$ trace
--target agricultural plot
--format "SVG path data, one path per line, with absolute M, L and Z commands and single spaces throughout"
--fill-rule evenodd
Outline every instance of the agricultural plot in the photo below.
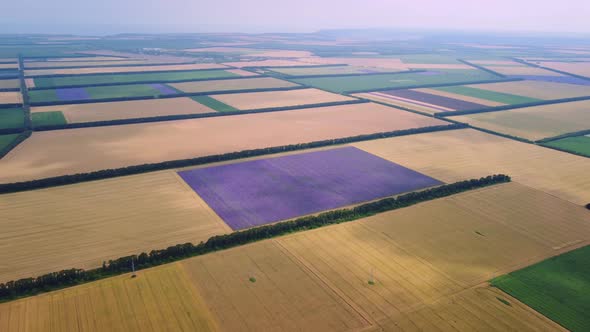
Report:
M 2 150 L 11 144 L 18 136 L 18 134 L 9 134 L 7 135 L 0 135 L 0 150 Z
M 541 62 L 540 65 L 549 68 L 565 72 L 590 78 L 590 62 Z
M 293 68 L 267 68 L 275 72 L 276 72 L 291 76 L 310 75 L 329 75 L 352 74 L 374 73 L 391 71 L 391 69 L 383 68 L 370 67 L 352 66 L 309 66 L 311 67 Z
M 404 71 L 410 69 L 398 58 L 383 58 L 361 57 L 354 57 L 350 58 L 340 57 L 328 57 L 324 58 L 320 57 L 310 57 L 308 58 L 300 59 L 300 61 L 308 63 L 311 65 L 325 65 L 344 64 L 352 66 L 365 67 L 385 68 L 391 71 Z
M 203 198 L 233 230 L 248 228 L 385 197 L 442 184 L 441 182 L 352 147 L 341 148 L 258 160 L 180 172 L 180 176 Z M 369 168 L 372 173 L 366 173 Z
M 34 107 L 31 108 L 33 118 L 38 114 L 50 112 L 58 112 L 63 114 L 67 123 L 78 123 L 124 119 L 143 118 L 172 115 L 212 113 L 216 111 L 187 97 L 186 97 L 176 98 L 157 99 L 99 103 L 91 103 Z
M 0 91 L 0 104 L 22 104 L 22 96 L 20 92 L 19 91 L 11 92 L 13 91 L 5 92 Z
M 433 113 L 438 112 L 462 110 L 470 110 L 487 108 L 486 105 L 440 95 L 414 90 L 388 90 L 365 94 L 369 97 L 376 97 L 379 99 L 391 100 L 391 103 L 397 103 L 401 106 L 407 104 L 411 106 L 413 105 L 430 108 Z
M 510 294 L 544 315 L 571 331 L 588 331 L 590 327 L 590 318 L 587 314 L 590 310 L 590 302 L 588 298 L 590 294 L 590 245 L 552 258 L 539 263 L 491 280 L 493 285 Z
M 577 156 L 468 129 L 406 136 L 356 143 L 352 145 L 371 153 L 447 183 L 469 178 L 474 178 L 497 173 L 509 174 L 515 181 L 580 205 L 584 205 L 590 202 L 590 181 L 586 175 L 590 173 L 590 160 L 584 157 Z
M 225 94 L 212 96 L 210 97 L 231 106 L 239 110 L 246 110 L 281 107 L 307 105 L 334 102 L 341 102 L 355 100 L 353 98 L 316 89 L 301 89 L 282 91 L 254 92 L 250 93 Z
M 55 69 L 33 69 L 25 70 L 25 76 L 33 77 L 47 75 L 70 75 L 85 74 L 108 73 L 149 72 L 168 71 L 183 71 L 209 69 L 222 69 L 227 67 L 223 65 L 211 63 L 203 63 L 201 64 L 167 65 L 132 66 L 124 67 L 95 67 L 77 68 Z
M 112 61 L 46 61 L 29 61 L 25 62 L 25 69 L 48 68 L 56 68 L 79 67 L 106 66 L 114 66 L 137 65 L 157 65 L 159 64 L 150 61 L 144 60 L 120 60 L 118 61 L 114 60 Z
M 0 70 L 13 69 L 18 69 L 18 63 L 0 63 Z
M 522 81 L 504 82 L 467 85 L 456 88 L 463 90 L 471 95 L 478 95 L 483 94 L 487 97 L 490 94 L 497 93 L 501 96 L 510 95 L 518 97 L 506 97 L 502 102 L 525 102 L 539 100 L 545 100 L 571 98 L 575 97 L 590 96 L 590 86 L 586 86 L 574 84 L 535 80 L 524 80 Z M 445 87 L 436 89 L 440 90 L 445 90 L 452 89 L 455 87 Z
M 44 62 L 50 63 L 55 62 L 77 62 L 96 61 L 100 61 L 107 64 L 111 61 L 127 61 L 138 60 L 140 59 L 122 57 L 106 56 L 84 56 L 82 57 L 74 57 L 50 58 L 46 58 Z M 32 62 L 39 62 L 42 60 L 36 59 L 24 59 L 25 63 Z
M 0 129 L 10 129 L 23 128 L 25 118 L 23 109 L 19 108 L 9 108 L 5 109 L 0 109 Z
M 144 73 L 133 74 L 91 75 L 61 76 L 55 77 L 43 77 L 33 78 L 34 82 L 34 87 L 41 88 L 47 88 L 63 86 L 69 86 L 117 83 L 152 82 L 166 82 L 184 80 L 191 80 L 236 77 L 245 76 L 251 76 L 257 74 L 246 72 L 238 72 L 234 70 L 198 70 L 200 71 L 174 72 Z
M 440 120 L 411 113 L 372 103 L 364 103 L 276 112 L 162 122 L 43 132 L 36 132 L 0 161 L 0 183 L 20 181 L 127 166 L 212 155 L 245 150 L 308 142 L 367 134 L 448 124 Z M 214 142 L 216 144 L 186 144 L 186 142 Z
M 17 79 L 0 79 L 0 89 L 16 89 L 20 88 L 20 81 Z
M 487 100 L 503 104 L 504 105 L 511 105 L 535 102 L 541 101 L 539 99 L 508 93 L 503 93 L 474 87 L 464 86 L 450 86 L 446 87 L 442 87 L 434 88 L 433 90 L 444 93 L 449 93 L 455 95 L 459 95 L 481 99 Z M 485 83 L 481 86 L 485 87 Z
M 486 68 L 506 76 L 563 76 L 563 75 L 555 72 L 540 68 L 523 65 L 519 66 L 486 66 Z
M 17 278 L 30 277 L 67 268 L 90 268 L 99 267 L 103 261 L 135 253 L 187 242 L 197 243 L 213 236 L 231 231 L 215 213 L 172 170 L 152 173 L 20 193 L 0 195 L 0 226 L 4 233 L 3 248 L 0 252 L 0 283 Z
M 557 148 L 563 150 L 572 152 L 590 157 L 590 136 L 581 136 L 569 137 L 548 142 L 543 144 L 550 147 Z
M 311 78 L 295 79 L 294 81 L 299 83 L 316 87 L 326 90 L 340 93 L 348 91 L 367 90 L 384 90 L 390 88 L 397 88 L 446 83 L 458 83 L 474 81 L 491 80 L 496 80 L 498 77 L 487 72 L 475 70 L 450 70 L 440 71 L 430 71 L 413 73 L 358 76 L 321 77 L 317 78 Z
M 199 96 L 193 96 L 189 98 L 201 104 L 206 106 L 211 109 L 215 111 L 223 113 L 224 112 L 235 112 L 239 111 L 239 110 L 231 106 L 217 100 L 209 96 L 203 95 Z
M 233 67 L 239 68 L 254 67 L 282 67 L 303 66 L 307 65 L 312 66 L 314 65 L 303 62 L 295 60 L 277 59 L 269 59 L 267 60 L 247 61 L 233 62 L 229 62 L 223 63 L 223 65 Z
M 59 111 L 50 111 L 46 112 L 31 113 L 31 120 L 33 127 L 49 126 L 53 126 L 64 125 L 68 123 L 63 113 Z
M 161 95 L 169 95 L 178 94 L 178 91 L 164 84 L 131 84 L 129 85 L 105 86 L 89 87 L 67 88 L 61 88 L 42 90 L 33 90 L 29 91 L 29 95 L 31 103 L 48 102 L 65 102 L 86 100 L 134 97 L 154 97 L 154 99 Z
M 178 90 L 188 93 L 223 91 L 254 89 L 284 88 L 297 86 L 297 84 L 291 82 L 269 77 L 254 77 L 254 78 L 218 80 L 195 82 L 171 83 L 169 85 Z
M 205 48 L 186 49 L 182 51 L 194 53 L 217 53 L 231 55 L 242 55 L 245 57 L 256 57 L 279 58 L 299 58 L 308 57 L 312 55 L 309 51 L 289 50 L 255 49 L 251 48 L 229 47 L 207 47 Z
M 452 117 L 453 120 L 466 123 L 477 127 L 534 141 L 546 138 L 583 130 L 590 129 L 590 100 L 554 104 L 520 108 L 498 112 L 483 113 Z

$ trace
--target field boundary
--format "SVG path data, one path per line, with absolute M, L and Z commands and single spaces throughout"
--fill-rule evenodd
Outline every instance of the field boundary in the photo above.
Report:
M 341 93 L 346 94 L 362 93 L 375 92 L 389 90 L 400 90 L 409 89 L 428 88 L 443 87 L 447 86 L 468 85 L 480 84 L 509 82 L 518 81 L 524 80 L 520 78 L 503 78 L 505 79 L 484 80 L 447 83 L 428 84 L 422 85 L 413 85 L 397 87 L 387 87 L 376 89 L 370 89 L 352 90 L 344 91 Z
M 527 61 L 516 58 L 511 58 L 512 60 L 523 64 L 528 66 L 542 69 L 561 74 L 581 79 L 588 81 L 590 81 L 590 77 L 575 74 L 568 72 L 555 69 L 535 64 L 531 63 Z M 562 62 L 560 61 L 554 61 L 557 62 Z
M 483 71 L 487 72 L 496 76 L 506 78 L 507 76 L 492 70 L 484 67 L 483 66 L 472 63 L 467 60 L 462 59 L 458 59 L 456 60 L 467 65 Z
M 590 129 L 585 129 L 587 130 L 583 130 L 564 134 L 550 137 L 541 139 L 542 140 L 537 140 L 536 143 L 545 143 L 565 138 L 571 137 L 582 136 L 590 134 Z

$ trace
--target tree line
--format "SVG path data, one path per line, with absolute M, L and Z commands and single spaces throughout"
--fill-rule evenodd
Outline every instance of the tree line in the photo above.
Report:
M 485 177 L 447 184 L 417 192 L 412 192 L 395 197 L 391 197 L 368 203 L 362 204 L 353 208 L 334 210 L 316 215 L 303 217 L 288 221 L 248 229 L 227 234 L 213 236 L 206 241 L 198 244 L 187 243 L 171 246 L 165 249 L 154 250 L 103 262 L 101 267 L 88 270 L 74 268 L 45 274 L 34 278 L 25 278 L 0 284 L 0 302 L 50 291 L 125 273 L 131 272 L 131 262 L 139 270 L 194 256 L 205 254 L 287 234 L 355 220 L 380 213 L 410 206 L 422 202 L 444 197 L 479 188 L 510 182 L 511 178 L 507 175 L 498 174 Z

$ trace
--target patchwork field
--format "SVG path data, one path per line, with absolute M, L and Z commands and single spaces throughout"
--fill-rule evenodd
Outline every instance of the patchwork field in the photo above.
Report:
M 590 157 L 590 135 L 584 136 L 569 137 L 544 143 L 544 145 L 561 149 L 572 152 L 577 153 Z
M 448 124 L 440 120 L 411 113 L 372 103 L 344 105 L 279 112 L 237 115 L 233 116 L 117 126 L 62 130 L 46 132 L 34 132 L 32 136 L 17 147 L 0 162 L 0 183 L 11 182 L 134 165 L 218 154 L 243 150 L 277 146 L 405 129 Z M 189 142 L 215 142 L 215 144 L 185 144 Z
M 243 229 L 363 202 L 442 184 L 441 182 L 375 156 L 353 147 L 340 148 L 244 162 L 180 172 L 179 174 L 216 212 L 233 230 Z M 371 174 L 366 173 L 367 168 L 371 170 Z
M 486 100 L 504 105 L 514 105 L 541 101 L 538 99 L 519 95 L 511 93 L 498 92 L 485 89 L 486 83 L 481 85 L 469 86 L 454 86 L 440 87 L 432 89 L 434 93 L 456 96 L 464 96 L 481 100 Z
M 590 77 L 590 62 L 541 62 L 540 65 L 549 68 L 581 76 Z
M 247 110 L 280 107 L 306 105 L 333 102 L 340 102 L 354 100 L 353 98 L 316 89 L 300 89 L 284 91 L 274 91 L 216 95 L 210 97 L 240 110 Z
M 61 112 L 68 123 L 75 123 L 101 121 L 106 121 L 120 119 L 142 118 L 171 115 L 190 114 L 198 114 L 215 112 L 216 111 L 187 97 L 180 98 L 171 98 L 161 99 L 98 103 L 94 103 L 33 107 L 31 109 L 32 114 L 51 112 Z
M 477 91 L 477 93 L 491 93 L 510 94 L 529 98 L 532 100 L 546 100 L 590 96 L 590 86 L 586 86 L 574 84 L 529 80 L 521 81 L 492 83 L 469 85 L 464 86 L 467 88 L 472 88 L 484 91 L 483 92 Z M 442 90 L 443 88 L 437 88 Z
M 0 195 L 0 226 L 3 230 L 4 239 L 0 253 L 0 283 L 17 278 L 28 277 L 72 267 L 84 268 L 99 267 L 103 261 L 134 253 L 186 242 L 199 242 L 215 235 L 231 231 L 215 213 L 172 171 L 159 172 L 34 191 Z
M 97 67 L 77 68 L 55 69 L 47 69 L 25 70 L 25 76 L 30 76 L 30 77 L 46 75 L 68 75 L 85 74 L 108 73 L 140 72 L 157 71 L 167 71 L 190 70 L 213 69 L 219 69 L 226 68 L 226 66 L 220 64 L 206 63 L 200 64 L 169 65 L 130 66 L 128 67 Z
M 23 109 L 19 108 L 8 108 L 6 109 L 0 109 L 0 129 L 5 129 L 22 128 L 24 125 L 24 121 L 25 117 L 24 114 Z
M 474 114 L 452 117 L 453 120 L 468 123 L 474 126 L 535 141 L 546 138 L 583 130 L 590 129 L 590 100 L 546 105 L 521 108 L 506 111 Z
M 590 179 L 585 175 L 590 173 L 590 162 L 587 158 L 573 155 L 468 129 L 405 136 L 351 144 L 371 153 L 447 183 L 458 181 L 467 178 L 473 178 L 498 173 L 510 174 L 515 181 L 580 205 L 584 205 L 590 202 Z
M 263 89 L 274 88 L 293 87 L 298 85 L 291 82 L 269 77 L 263 77 L 257 78 L 251 78 L 230 80 L 215 80 L 199 82 L 170 83 L 170 86 L 178 90 L 188 93 L 204 92 L 223 91 L 251 89 Z
M 0 89 L 18 89 L 20 86 L 20 81 L 17 79 L 0 79 Z
M 302 66 L 308 65 L 312 66 L 314 64 L 307 64 L 307 63 L 295 60 L 275 59 L 270 59 L 266 60 L 250 61 L 228 62 L 222 64 L 226 66 L 241 68 L 250 67 L 281 67 Z
M 488 105 L 482 104 L 441 95 L 417 90 L 387 90 L 383 91 L 361 94 L 359 96 L 379 101 L 384 100 L 389 104 L 414 108 L 415 105 L 422 110 L 428 109 L 428 113 L 433 113 L 449 111 L 482 109 L 488 107 Z
M 267 68 L 275 72 L 293 76 L 306 75 L 328 75 L 351 74 L 373 73 L 380 72 L 384 72 L 391 71 L 391 69 L 385 68 L 370 67 L 352 66 L 328 66 L 324 67 L 320 66 L 314 66 L 298 68 Z
M 590 309 L 590 302 L 587 298 L 590 294 L 590 246 L 578 249 L 511 273 L 492 280 L 492 284 L 522 301 L 534 309 L 560 324 L 571 331 L 586 331 L 590 329 L 590 318 L 587 313 Z
M 178 94 L 178 91 L 164 84 L 131 84 L 129 85 L 103 86 L 91 87 L 61 88 L 42 90 L 32 90 L 28 92 L 31 103 L 44 102 L 57 102 L 61 101 L 65 102 L 72 101 L 115 98 L 136 97 L 155 97 L 162 95 Z
M 0 104 L 21 104 L 22 102 L 22 95 L 19 91 L 15 92 L 4 92 L 0 91 Z

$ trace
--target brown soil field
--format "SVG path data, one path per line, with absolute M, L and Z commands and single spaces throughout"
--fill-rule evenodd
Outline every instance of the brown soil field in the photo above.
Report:
M 0 104 L 5 104 L 22 103 L 22 96 L 20 92 L 0 92 Z
M 256 73 L 240 69 L 230 69 L 224 71 L 235 74 L 241 76 L 258 76 L 258 74 Z
M 116 102 L 93 103 L 34 107 L 30 108 L 32 113 L 57 111 L 61 111 L 64 115 L 68 123 L 74 123 L 136 118 L 162 116 L 168 115 L 191 114 L 215 113 L 216 111 L 187 97 L 180 98 L 170 98 Z
M 505 111 L 475 114 L 453 117 L 452 120 L 463 122 L 478 127 L 535 141 L 546 138 L 583 130 L 590 129 L 590 100 L 537 106 L 514 109 Z
M 283 91 L 274 91 L 217 95 L 210 96 L 213 98 L 240 110 L 246 110 L 277 107 L 302 105 L 346 101 L 354 100 L 354 98 L 349 97 L 317 89 L 312 88 L 308 89 L 302 89 Z
M 307 63 L 295 60 L 290 60 L 274 59 L 254 61 L 248 61 L 245 59 L 244 61 L 236 62 L 231 62 L 223 63 L 223 65 L 240 68 L 247 67 L 283 67 L 298 66 L 307 65 Z M 313 65 L 312 63 L 308 65 Z
M 564 76 L 558 73 L 540 68 L 526 66 L 522 66 L 489 66 L 488 70 L 489 69 L 504 75 L 529 75 L 550 76 Z
M 354 146 L 445 182 L 453 182 L 469 178 L 474 178 L 497 173 L 509 174 L 515 181 L 580 205 L 590 203 L 590 176 L 590 159 L 504 138 L 470 129 L 456 130 L 430 133 L 355 143 Z
M 187 242 L 197 243 L 212 236 L 232 231 L 185 182 L 173 170 L 152 173 L 20 193 L 0 195 L 0 227 L 3 231 L 0 255 L 0 283 L 17 278 L 37 276 L 43 273 L 69 268 L 91 268 L 100 266 L 103 261 L 127 255 Z
M 394 58 L 361 58 L 363 57 L 355 58 L 330 58 L 312 57 L 307 58 L 301 58 L 300 61 L 318 65 L 319 64 L 347 64 L 352 66 L 367 67 L 372 67 L 387 68 L 396 71 L 401 71 L 409 69 L 409 65 L 404 63 L 400 59 Z
M 260 89 L 271 88 L 290 87 L 297 86 L 297 84 L 290 82 L 270 77 L 254 77 L 256 78 L 240 79 L 214 80 L 177 83 L 173 83 L 167 84 L 177 89 L 189 93 L 203 92 L 222 91 L 249 89 Z
M 578 62 L 574 63 L 564 62 L 542 62 L 541 65 L 545 67 L 562 71 L 574 74 L 583 76 L 590 77 L 590 62 Z
M 550 82 L 524 80 L 521 81 L 494 83 L 467 85 L 468 87 L 518 95 L 545 100 L 577 97 L 584 96 L 590 96 L 590 86 Z
M 492 107 L 505 105 L 504 103 L 496 102 L 480 98 L 467 96 L 439 90 L 435 89 L 425 88 L 421 88 L 419 89 L 413 89 L 413 90 L 426 93 L 442 96 L 450 98 L 462 100 L 475 103 Z
M 450 111 L 454 111 L 449 108 L 440 107 L 432 104 L 424 103 L 416 104 L 415 102 L 405 101 L 401 98 L 393 99 L 384 94 L 377 92 L 373 92 L 371 93 L 362 93 L 352 94 L 354 97 L 367 99 L 387 104 L 389 105 L 402 107 L 429 114 L 433 114 L 443 111 L 441 110 Z
M 116 65 L 135 65 L 139 64 L 152 65 L 157 65 L 153 61 L 141 60 L 124 60 L 122 61 L 107 61 L 109 62 L 101 61 L 66 61 L 62 62 L 52 61 L 26 62 L 24 67 L 27 69 L 41 68 L 48 67 L 76 67 L 93 66 Z
M 0 161 L 0 183 L 12 182 L 126 166 L 211 155 L 244 150 L 316 141 L 335 138 L 445 124 L 443 121 L 372 103 L 365 103 L 256 114 L 249 114 L 220 117 L 114 126 L 35 132 L 27 140 L 20 144 Z M 187 144 L 187 142 L 200 142 L 203 144 Z
M 164 65 L 159 66 L 157 65 L 139 66 L 121 67 L 110 67 L 88 68 L 78 68 L 56 69 L 25 70 L 25 75 L 28 76 L 51 75 L 58 74 L 69 75 L 84 74 L 107 73 L 139 72 L 160 71 L 196 70 L 203 69 L 222 69 L 227 67 L 221 64 L 205 63 L 201 64 Z
M 20 82 L 19 79 L 0 79 L 0 89 L 17 88 L 21 87 L 20 86 Z
M 18 301 L 0 304 L 0 330 L 29 332 L 42 331 L 161 331 L 218 331 L 216 323 L 179 264 L 171 264 L 144 271 L 136 278 L 131 278 L 128 274 Z

